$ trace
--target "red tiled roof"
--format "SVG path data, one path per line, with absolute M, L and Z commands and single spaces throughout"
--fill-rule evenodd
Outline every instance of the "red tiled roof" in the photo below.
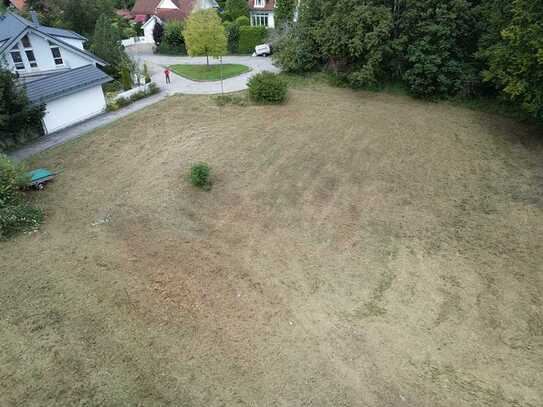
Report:
M 11 2 L 17 9 L 22 10 L 25 8 L 26 4 L 26 0 L 10 0 Z
M 138 23 L 145 23 L 147 19 L 147 15 L 135 15 L 134 21 Z
M 132 9 L 132 14 L 135 15 L 153 15 L 155 11 L 156 8 L 160 2 L 160 0 L 137 0 L 134 5 Z
M 264 7 L 255 7 L 255 0 L 248 0 L 249 5 L 249 9 L 255 11 L 273 11 L 275 7 L 276 0 L 263 0 L 266 2 L 265 3 Z
M 179 7 L 178 9 L 157 9 L 157 7 L 160 3 L 161 0 L 137 0 L 132 10 L 132 15 L 136 16 L 136 20 L 142 15 L 146 15 L 148 16 L 155 15 L 164 21 L 179 20 L 185 20 L 192 10 L 197 0 L 172 0 L 175 5 Z

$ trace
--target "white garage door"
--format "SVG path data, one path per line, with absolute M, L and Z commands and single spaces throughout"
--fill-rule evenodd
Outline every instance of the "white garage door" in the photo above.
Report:
M 103 112 L 106 107 L 106 103 L 101 86 L 96 86 L 52 101 L 47 103 L 44 121 L 45 128 L 48 133 L 54 132 L 92 117 Z

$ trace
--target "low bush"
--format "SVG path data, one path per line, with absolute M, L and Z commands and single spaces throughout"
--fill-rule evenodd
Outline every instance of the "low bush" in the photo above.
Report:
M 123 90 L 127 91 L 128 90 L 132 89 L 133 85 L 133 82 L 132 75 L 128 67 L 124 67 L 122 68 L 121 69 L 121 82 Z
M 39 225 L 43 222 L 43 213 L 40 209 L 36 208 L 25 202 L 17 202 L 19 203 L 6 205 L 0 207 L 0 240 L 6 240 L 20 233 L 36 230 Z
M 156 83 L 152 82 L 148 84 L 147 90 L 147 94 L 150 95 L 154 95 L 160 92 L 160 89 Z
M 283 103 L 286 99 L 288 91 L 288 85 L 286 81 L 278 75 L 270 72 L 262 72 L 252 77 L 248 82 L 248 86 L 250 98 L 256 102 L 263 103 L 269 103 L 276 104 Z
M 210 190 L 211 188 L 210 174 L 210 170 L 209 166 L 205 163 L 198 163 L 193 165 L 192 165 L 191 169 L 190 178 L 192 185 L 196 186 L 205 190 Z
M 107 83 L 103 85 L 103 89 L 106 94 L 111 93 L 115 93 L 119 92 L 123 90 L 122 84 L 118 81 L 114 80 L 114 81 Z
M 160 88 L 153 81 L 147 85 L 147 89 L 135 93 L 128 97 L 120 97 L 107 103 L 107 112 L 116 111 L 146 97 L 156 94 L 160 92 Z
M 155 54 L 168 55 L 187 55 L 187 51 L 185 45 L 183 45 L 173 46 L 167 43 L 163 42 L 160 45 L 155 48 L 154 52 Z
M 267 32 L 265 27 L 240 26 L 239 29 L 239 37 L 238 52 L 241 54 L 252 54 L 256 46 L 263 43 L 266 37 Z
M 29 178 L 25 175 L 24 168 L 13 163 L 7 156 L 0 154 L 0 240 L 6 240 L 21 232 L 34 230 L 43 220 L 43 214 L 41 210 L 25 202 L 21 189 L 27 185 Z

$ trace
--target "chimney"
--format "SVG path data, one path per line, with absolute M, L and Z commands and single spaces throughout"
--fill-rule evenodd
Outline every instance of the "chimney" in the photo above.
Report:
M 38 13 L 37 15 L 36 11 L 32 10 L 30 13 L 33 24 L 35 27 L 39 27 L 40 25 L 38 17 Z

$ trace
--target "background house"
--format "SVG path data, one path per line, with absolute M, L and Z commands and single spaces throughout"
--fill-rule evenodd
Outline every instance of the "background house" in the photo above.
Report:
M 218 8 L 218 3 L 214 0 L 137 0 L 132 9 L 131 13 L 136 22 L 143 23 L 143 30 L 146 43 L 153 43 L 153 32 L 156 22 L 164 23 L 170 21 L 184 21 L 190 13 L 197 10 L 213 8 Z
M 274 0 L 248 0 L 249 4 L 251 26 L 263 26 L 269 28 L 275 28 L 274 12 L 276 1 Z
M 32 22 L 10 12 L 0 16 L 0 65 L 10 70 L 18 75 L 19 86 L 25 87 L 29 100 L 34 104 L 46 104 L 46 112 L 43 122 L 45 131 L 51 133 L 99 114 L 105 110 L 106 102 L 101 85 L 113 80 L 96 66 L 106 66 L 103 61 L 84 49 L 86 38 L 72 31 L 42 26 L 34 12 Z

